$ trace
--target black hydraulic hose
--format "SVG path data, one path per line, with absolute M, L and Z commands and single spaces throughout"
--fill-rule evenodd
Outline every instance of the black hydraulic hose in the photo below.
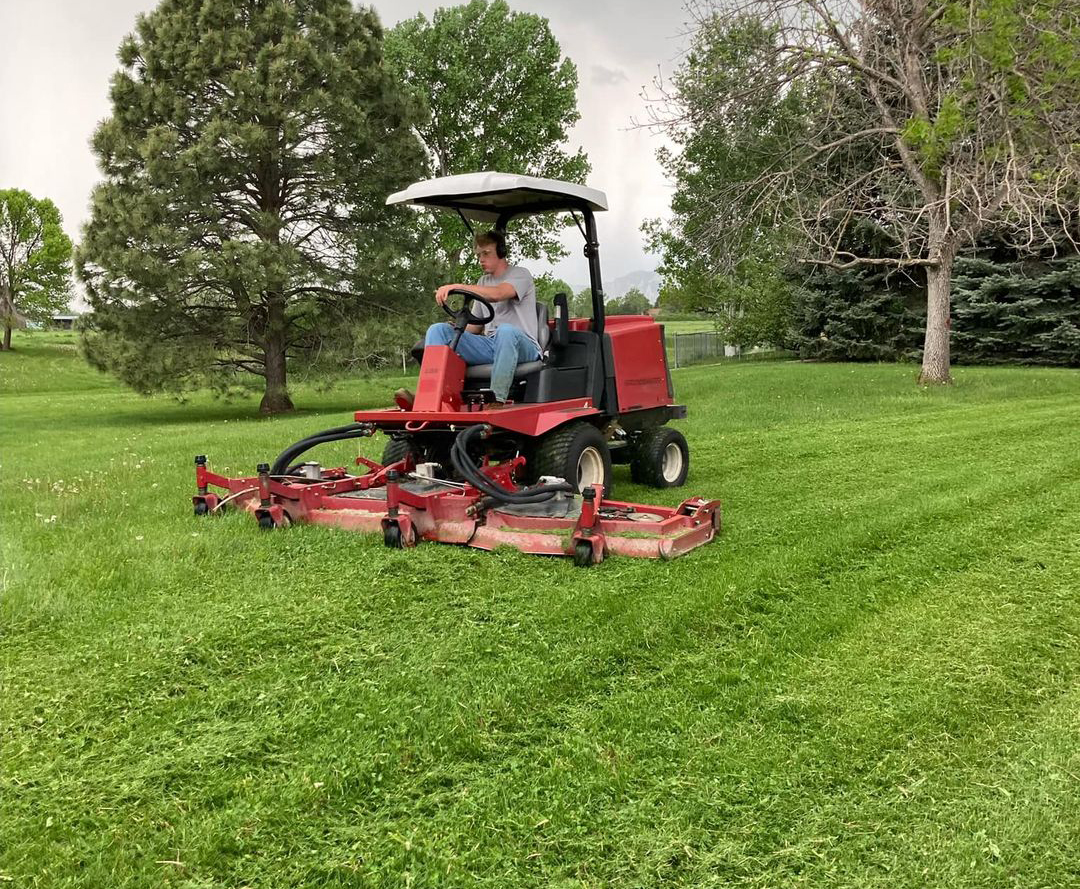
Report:
M 467 452 L 467 447 L 477 435 L 486 435 L 485 426 L 477 425 L 464 430 L 455 438 L 450 455 L 453 466 L 462 477 L 489 497 L 498 502 L 514 504 L 526 504 L 543 502 L 550 499 L 560 492 L 576 493 L 576 488 L 567 482 L 535 486 L 517 491 L 510 491 L 498 485 L 477 469 Z
M 290 446 L 279 455 L 271 466 L 270 475 L 286 475 L 290 467 L 297 456 L 318 445 L 332 441 L 363 437 L 371 434 L 371 427 L 366 424 L 355 423 L 343 426 L 325 430 L 303 439 Z

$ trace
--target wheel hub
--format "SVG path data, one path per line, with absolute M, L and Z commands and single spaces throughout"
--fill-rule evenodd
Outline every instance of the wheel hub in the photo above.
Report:
M 578 460 L 577 471 L 577 486 L 579 491 L 596 484 L 603 484 L 604 478 L 604 466 L 603 457 L 596 448 L 586 447 L 582 452 Z
M 678 479 L 683 467 L 683 455 L 681 449 L 676 442 L 671 442 L 666 447 L 663 455 L 662 468 L 662 474 L 665 480 L 670 483 Z

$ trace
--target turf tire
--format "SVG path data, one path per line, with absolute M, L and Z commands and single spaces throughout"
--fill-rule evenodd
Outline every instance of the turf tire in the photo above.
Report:
M 390 438 L 384 447 L 381 460 L 382 465 L 386 466 L 404 459 L 411 452 L 413 452 L 411 442 L 406 439 L 398 439 Z
M 632 479 L 637 483 L 657 488 L 681 487 L 685 482 L 689 467 L 689 450 L 685 437 L 677 430 L 664 426 L 642 431 L 632 446 L 630 465 Z
M 599 459 L 602 469 L 600 482 L 604 487 L 604 498 L 610 499 L 613 483 L 612 463 L 610 451 L 601 433 L 591 424 L 579 421 L 560 428 L 544 436 L 536 447 L 532 463 L 531 478 L 535 479 L 541 476 L 553 476 L 565 479 L 573 484 L 578 484 L 579 464 L 586 452 L 591 448 Z

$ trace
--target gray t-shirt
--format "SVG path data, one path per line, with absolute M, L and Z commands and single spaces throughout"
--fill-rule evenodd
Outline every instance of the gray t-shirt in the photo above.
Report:
M 510 283 L 517 293 L 516 297 L 494 303 L 494 319 L 485 326 L 485 333 L 489 338 L 494 336 L 499 324 L 509 324 L 521 330 L 539 346 L 538 340 L 536 298 L 533 278 L 528 270 L 520 266 L 510 265 L 502 276 L 483 275 L 477 283 L 481 286 L 496 286 L 503 283 Z

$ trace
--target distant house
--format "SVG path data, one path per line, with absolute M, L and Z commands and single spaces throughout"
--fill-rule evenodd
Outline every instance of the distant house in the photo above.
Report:
M 79 315 L 71 314 L 53 314 L 49 320 L 49 326 L 51 329 L 66 330 L 71 330 Z

